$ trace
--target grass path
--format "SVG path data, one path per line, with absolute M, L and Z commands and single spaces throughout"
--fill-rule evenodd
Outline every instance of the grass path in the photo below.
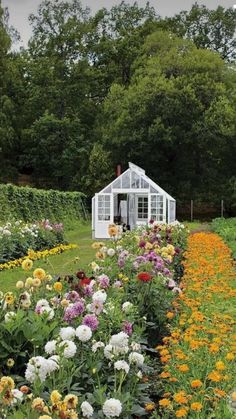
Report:
M 91 247 L 93 241 L 91 237 L 91 227 L 90 223 L 73 223 L 66 228 L 65 237 L 68 242 L 78 244 L 79 248 L 67 251 L 58 255 L 49 257 L 47 261 L 43 260 L 42 259 L 34 262 L 34 267 L 42 267 L 52 274 L 62 274 L 73 273 L 81 268 L 85 269 L 88 264 L 93 260 L 95 252 Z M 0 290 L 4 292 L 12 290 L 18 280 L 25 280 L 30 274 L 24 272 L 21 268 L 10 270 L 0 272 Z M 78 256 L 80 260 L 75 260 Z

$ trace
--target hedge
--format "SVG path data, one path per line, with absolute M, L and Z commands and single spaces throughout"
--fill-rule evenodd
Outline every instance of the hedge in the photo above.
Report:
M 50 221 L 62 221 L 69 218 L 72 219 L 84 219 L 86 215 L 83 200 L 86 196 L 79 192 L 64 192 L 53 190 L 44 190 L 28 187 L 18 187 L 11 184 L 0 184 L 0 220 L 5 222 L 13 219 L 17 220 L 20 219 L 27 222 L 45 219 L 50 219 Z

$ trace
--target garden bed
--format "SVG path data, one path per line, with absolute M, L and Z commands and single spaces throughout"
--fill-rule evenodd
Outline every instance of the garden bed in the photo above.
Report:
M 9 419 L 15 419 L 47 417 L 75 418 L 79 416 L 96 418 L 113 417 L 129 418 L 151 415 L 154 410 L 157 394 L 150 380 L 157 375 L 157 352 L 152 348 L 152 344 L 157 344 L 167 332 L 166 312 L 170 310 L 172 300 L 180 291 L 177 283 L 183 270 L 179 269 L 186 238 L 186 230 L 178 225 L 174 227 L 154 225 L 150 228 L 127 234 L 119 242 L 113 240 L 106 244 L 97 242 L 92 246 L 96 248 L 96 259 L 90 266 L 87 274 L 80 270 L 75 274 L 61 277 L 53 276 L 39 268 L 26 273 L 16 285 L 16 292 L 9 292 L 2 297 L 1 312 L 1 369 L 4 377 L 11 376 L 14 382 L 9 378 L 5 378 L 0 381 L 2 417 L 5 413 Z
M 188 244 L 188 250 L 185 255 L 185 273 L 181 285 L 184 292 L 172 302 L 172 310 L 167 314 L 171 321 L 171 334 L 166 336 L 163 340 L 163 344 L 158 346 L 160 357 L 163 367 L 160 376 L 163 382 L 163 397 L 159 402 L 163 418 L 181 417 L 192 418 L 205 418 L 230 419 L 234 417 L 236 396 L 235 388 L 236 384 L 235 375 L 236 340 L 235 311 L 236 283 L 230 250 L 216 234 L 208 233 L 197 233 L 189 237 Z

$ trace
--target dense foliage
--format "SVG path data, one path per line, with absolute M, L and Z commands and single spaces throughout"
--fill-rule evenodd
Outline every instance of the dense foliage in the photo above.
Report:
M 83 194 L 76 192 L 64 192 L 53 190 L 43 190 L 27 187 L 17 187 L 10 184 L 0 185 L 1 221 L 22 220 L 27 222 L 40 220 L 49 218 L 51 221 L 58 222 L 58 220 L 73 219 L 83 219 L 85 215 L 82 201 L 84 196 Z
M 236 218 L 225 219 L 223 218 L 217 218 L 212 221 L 212 227 L 213 231 L 214 231 L 220 235 L 229 246 L 232 250 L 234 258 L 236 259 Z
M 76 419 L 83 416 L 97 418 L 121 417 L 125 419 L 140 416 L 148 416 L 155 408 L 152 397 L 156 400 L 157 390 L 151 384 L 150 378 L 157 380 L 158 362 L 153 360 L 158 353 L 148 345 L 152 342 L 157 343 L 167 330 L 166 312 L 171 306 L 171 301 L 181 292 L 175 279 L 175 265 L 180 262 L 183 246 L 186 242 L 186 230 L 182 225 L 170 226 L 159 226 L 155 224 L 141 230 L 127 234 L 120 240 L 115 239 L 105 243 L 95 242 L 92 248 L 97 249 L 96 258 L 88 268 L 88 276 L 81 270 L 71 275 L 63 276 L 51 275 L 40 268 L 35 269 L 28 259 L 21 264 L 25 272 L 16 284 L 16 290 L 1 295 L 0 316 L 0 365 L 3 376 L 0 380 L 0 409 L 1 417 L 24 419 L 53 418 Z M 159 304 L 152 304 L 158 300 Z
M 123 2 L 110 10 L 101 9 L 93 17 L 89 10 L 83 7 L 81 1 L 43 0 L 36 15 L 30 16 L 33 33 L 27 49 L 12 53 L 10 35 L 6 17 L 1 8 L 0 21 L 0 109 L 0 181 L 17 181 L 19 174 L 28 174 L 36 186 L 69 190 L 76 189 L 90 194 L 102 187 L 113 177 L 116 165 L 121 162 L 124 170 L 129 160 L 141 165 L 159 183 L 179 200 L 194 199 L 216 202 L 223 198 L 228 211 L 235 210 L 236 184 L 234 158 L 236 150 L 236 97 L 235 42 L 236 10 L 219 7 L 214 11 L 195 4 L 189 12 L 183 12 L 171 18 L 161 19 L 151 6 L 139 7 L 137 3 L 130 5 Z

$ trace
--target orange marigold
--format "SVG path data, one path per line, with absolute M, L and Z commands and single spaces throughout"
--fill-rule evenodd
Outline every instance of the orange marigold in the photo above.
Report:
M 165 407 L 163 408 L 168 407 L 172 404 L 171 403 L 170 400 L 166 398 L 164 398 L 160 400 L 159 403 L 160 407 Z
M 198 412 L 202 410 L 203 405 L 199 402 L 194 402 L 192 403 L 191 404 L 191 409 L 195 411 L 199 411 Z
M 180 408 L 182 409 L 178 409 L 175 413 L 175 414 L 177 418 L 181 418 L 187 416 L 188 412 L 188 409 L 186 408 Z
M 195 381 L 194 379 L 191 383 L 191 387 L 193 388 L 197 388 L 201 387 L 203 383 L 202 382 L 201 380 L 197 379 Z

